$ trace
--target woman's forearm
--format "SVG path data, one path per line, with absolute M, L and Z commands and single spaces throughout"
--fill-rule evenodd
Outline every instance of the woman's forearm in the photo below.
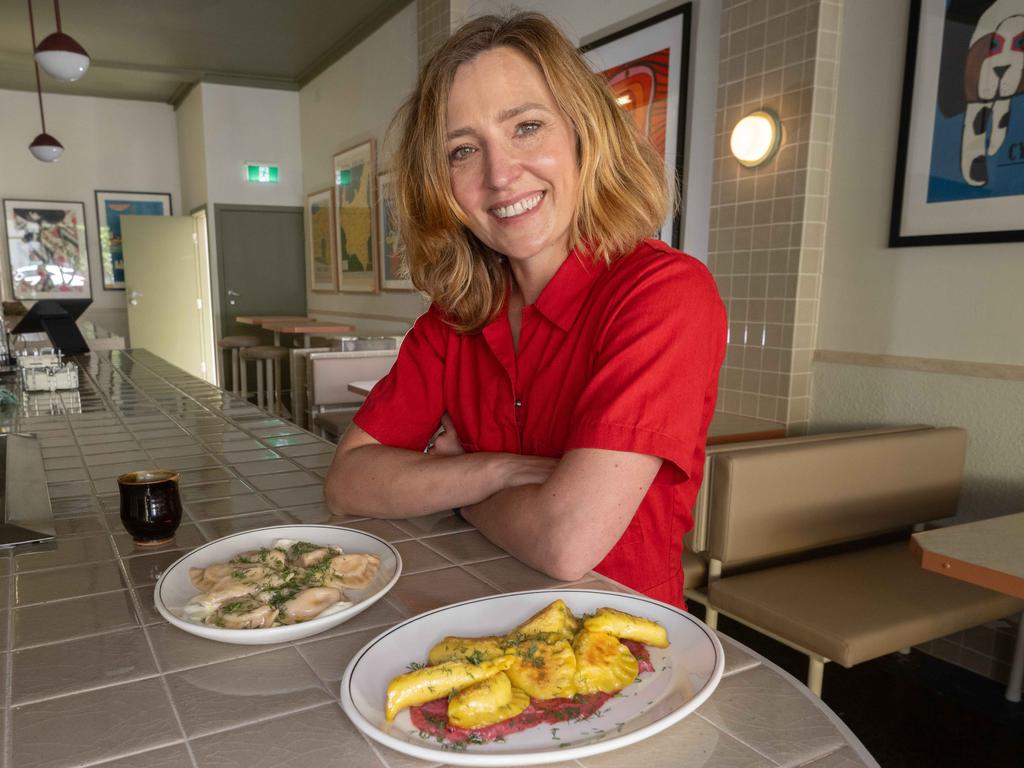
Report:
M 373 443 L 350 448 L 340 447 L 329 471 L 325 488 L 325 496 L 329 509 L 336 514 L 360 515 L 381 518 L 404 518 L 420 516 L 451 508 L 472 505 L 506 488 L 529 482 L 540 482 L 549 475 L 553 467 L 554 460 L 497 453 L 477 453 L 454 456 L 435 456 Z

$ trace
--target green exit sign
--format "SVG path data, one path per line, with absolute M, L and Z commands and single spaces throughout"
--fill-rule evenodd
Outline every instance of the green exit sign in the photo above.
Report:
M 278 166 L 267 164 L 248 163 L 245 165 L 246 179 L 249 183 L 278 183 L 279 171 Z

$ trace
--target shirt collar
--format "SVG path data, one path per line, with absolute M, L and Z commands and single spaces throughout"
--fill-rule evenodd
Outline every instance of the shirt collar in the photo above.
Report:
M 541 293 L 534 305 L 541 314 L 564 332 L 571 328 L 593 284 L 601 274 L 607 270 L 607 265 L 574 248 Z

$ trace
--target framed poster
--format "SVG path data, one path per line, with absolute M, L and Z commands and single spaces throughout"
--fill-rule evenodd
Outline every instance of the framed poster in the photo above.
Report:
M 690 29 L 690 4 L 671 10 L 585 45 L 580 48 L 593 69 L 606 77 L 619 103 L 631 116 L 640 130 L 656 147 L 665 161 L 666 171 L 674 197 L 679 194 L 679 184 L 683 178 Z M 658 238 L 675 247 L 679 247 L 682 233 L 681 206 L 677 206 L 677 210 L 668 214 L 658 233 Z
M 335 227 L 337 248 L 339 289 L 343 292 L 377 293 L 378 289 L 377 271 L 375 267 L 377 243 L 376 232 L 375 158 L 374 143 L 370 140 L 336 154 L 333 159 L 336 221 Z
M 1024 0 L 912 0 L 909 27 L 889 247 L 1024 241 Z
M 409 275 L 404 253 L 392 208 L 392 190 L 390 173 L 380 173 L 378 177 L 378 230 L 380 239 L 378 251 L 379 257 L 378 271 L 381 277 L 381 285 L 384 290 L 407 291 L 415 290 Z
M 124 290 L 124 268 L 122 246 L 120 216 L 125 215 L 150 215 L 167 216 L 172 215 L 171 195 L 167 193 L 148 193 L 105 191 L 95 191 L 101 261 L 102 283 L 104 290 Z
M 334 188 L 329 188 L 307 195 L 306 212 L 308 268 L 310 278 L 310 285 L 313 292 L 335 293 L 337 289 L 337 266 L 335 254 L 334 215 Z
M 4 200 L 8 258 L 14 298 L 20 300 L 34 300 L 50 298 L 91 298 L 84 205 L 78 202 Z

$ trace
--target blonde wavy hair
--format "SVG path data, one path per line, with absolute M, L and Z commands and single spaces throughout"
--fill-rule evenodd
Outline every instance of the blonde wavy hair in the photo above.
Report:
M 578 198 L 570 234 L 570 246 L 610 264 L 657 230 L 668 211 L 670 197 L 662 158 L 619 105 L 602 75 L 592 72 L 580 54 L 551 21 L 538 13 L 518 13 L 506 16 L 487 15 L 471 20 L 453 34 L 430 59 L 420 74 L 416 89 L 394 117 L 388 133 L 397 143 L 392 162 L 395 216 L 404 242 L 412 282 L 445 313 L 451 326 L 462 333 L 481 330 L 501 309 L 511 278 L 505 257 L 484 245 L 469 229 L 469 219 L 453 196 L 447 152 L 447 102 L 457 67 L 496 47 L 513 48 L 539 67 L 557 103 L 575 129 L 580 180 Z

